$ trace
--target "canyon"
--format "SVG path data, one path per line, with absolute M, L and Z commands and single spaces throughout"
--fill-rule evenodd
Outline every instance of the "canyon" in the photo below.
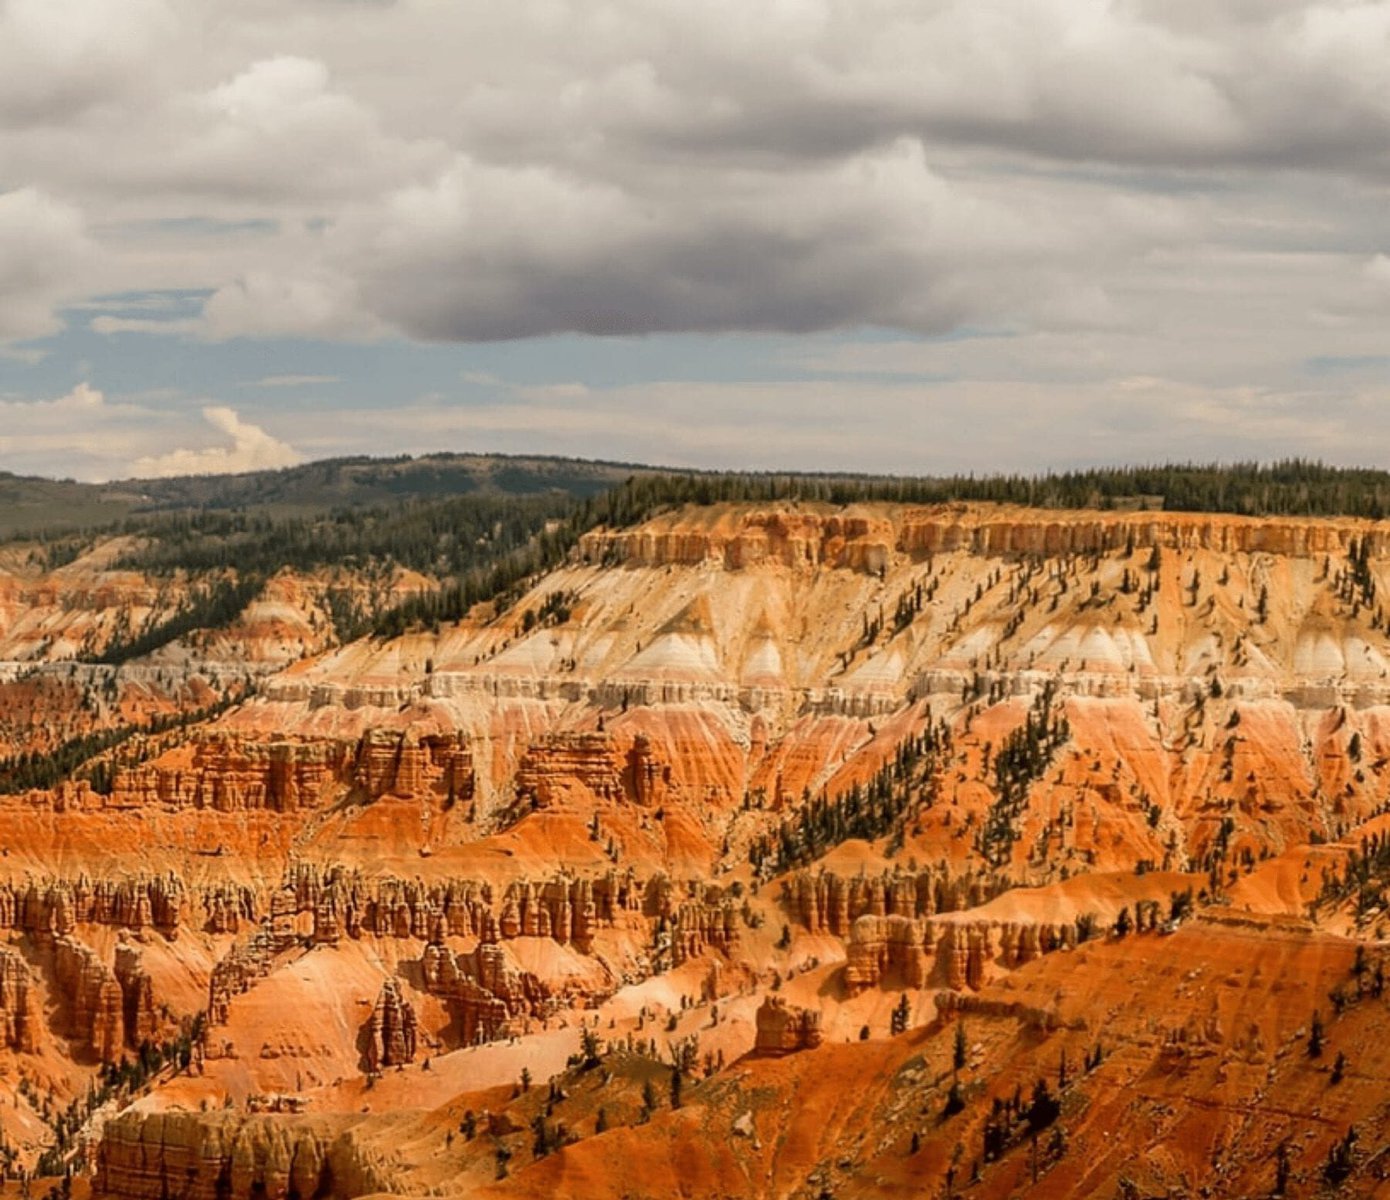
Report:
M 451 619 L 344 639 L 334 627 L 332 591 L 396 602 L 439 584 L 405 568 L 368 577 L 286 566 L 226 626 L 193 632 L 126 662 L 99 662 L 112 639 L 182 610 L 192 577 L 124 566 L 128 535 L 94 536 L 59 567 L 22 541 L 0 556 L 0 735 L 8 759 L 92 739 L 62 776 L 0 794 L 0 1160 L 7 1177 L 122 1200 L 441 1196 L 970 1196 L 1380 1194 L 1390 1170 L 1384 1106 L 1390 779 L 1390 522 L 1346 518 L 1030 508 L 1008 504 L 784 501 L 672 505 L 631 524 L 591 527 L 548 566 Z

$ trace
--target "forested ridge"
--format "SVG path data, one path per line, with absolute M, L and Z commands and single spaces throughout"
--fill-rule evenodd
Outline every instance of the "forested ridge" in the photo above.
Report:
M 339 637 L 396 635 L 412 625 L 455 621 L 481 601 L 509 599 L 529 578 L 562 562 L 585 531 L 600 526 L 625 527 L 684 504 L 797 501 L 836 504 L 871 502 L 926 504 L 967 501 L 1069 509 L 1144 509 L 1262 515 L 1383 517 L 1390 512 L 1390 471 L 1340 468 L 1298 458 L 1270 464 L 1180 464 L 1092 469 L 1037 475 L 918 477 L 843 474 L 676 471 L 569 460 L 445 455 L 423 460 L 338 460 L 283 472 L 164 486 L 154 510 L 126 516 L 103 531 L 133 539 L 116 565 L 162 577 L 183 572 L 196 587 L 181 609 L 92 657 L 111 663 L 138 657 L 196 629 L 217 627 L 235 618 L 269 577 L 281 569 L 346 571 L 377 581 L 402 568 L 432 581 L 405 601 L 374 610 L 335 592 L 330 596 Z M 53 535 L 43 550 L 50 568 L 71 562 L 94 534 Z M 304 512 L 285 501 L 335 495 L 345 490 L 374 500 Z M 207 503 L 178 508 L 202 495 Z

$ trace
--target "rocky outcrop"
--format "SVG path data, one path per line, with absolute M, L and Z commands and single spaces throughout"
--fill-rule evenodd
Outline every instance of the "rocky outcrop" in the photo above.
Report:
M 1011 886 L 1003 876 L 972 870 L 956 876 L 945 865 L 919 871 L 892 871 L 873 876 L 860 875 L 848 878 L 823 870 L 798 872 L 784 887 L 784 900 L 800 922 L 811 932 L 846 937 L 858 917 L 895 915 L 918 918 L 978 907 Z
M 455 1011 L 465 1046 L 502 1038 L 513 1031 L 513 1022 L 521 1018 L 549 1016 L 559 1007 L 559 1001 L 536 975 L 518 970 L 511 965 L 503 947 L 495 943 L 482 943 L 469 953 L 456 953 L 444 945 L 432 944 L 426 948 L 422 961 L 425 990 L 446 1000 Z
M 946 1019 L 971 1015 L 1018 1021 L 1030 1030 L 1051 1031 L 1061 1028 L 1062 1022 L 1056 1013 L 1024 1002 L 946 990 L 936 994 L 935 1000 L 939 1017 Z M 1079 1028 L 1086 1028 L 1083 1022 Z
M 739 910 L 733 898 L 719 887 L 690 880 L 681 885 L 659 876 L 650 886 L 647 910 L 657 921 L 655 964 L 657 971 L 678 965 L 711 949 L 727 954 L 735 952 L 739 941 Z
M 161 806 L 225 811 L 264 810 L 287 812 L 320 808 L 354 790 L 370 802 L 388 795 L 436 798 L 443 806 L 472 798 L 474 783 L 472 755 L 462 736 L 373 730 L 356 740 L 261 740 L 224 732 L 203 734 L 147 763 L 117 770 L 111 795 L 103 801 L 110 807 Z
M 355 751 L 351 742 L 309 741 L 259 741 L 221 732 L 198 737 L 148 763 L 117 771 L 108 805 L 115 807 L 163 806 L 231 811 L 266 809 L 283 812 L 318 807 L 328 800 L 336 784 L 351 775 Z
M 147 1043 L 156 1043 L 160 1032 L 160 1022 L 155 1008 L 152 978 L 142 965 L 139 948 L 124 943 L 116 948 L 114 973 L 122 991 L 122 1010 L 124 1039 L 127 1046 L 136 1049 Z
M 205 889 L 202 898 L 204 917 L 203 927 L 206 932 L 217 934 L 237 934 L 244 923 L 255 921 L 257 912 L 256 895 L 252 888 L 227 882 Z
M 422 734 L 410 729 L 400 733 L 384 730 L 369 731 L 358 743 L 353 782 L 372 800 L 389 795 L 408 797 L 431 795 L 439 796 L 447 805 L 471 799 L 474 791 L 474 776 L 471 752 L 461 735 Z
M 367 1161 L 339 1119 L 222 1113 L 204 1114 L 174 1112 L 150 1114 L 127 1112 L 106 1123 L 96 1157 L 93 1194 L 123 1200 L 287 1200 L 291 1197 L 347 1197 L 391 1191 L 391 1174 L 381 1165 Z
M 399 984 L 394 978 L 387 978 L 384 983 L 367 1024 L 365 1058 L 368 1071 L 411 1063 L 415 1058 L 418 1032 L 416 1017 L 413 1007 L 403 994 Z
M 42 1017 L 35 982 L 27 964 L 21 956 L 7 949 L 0 948 L 0 1048 L 25 1054 L 34 1053 L 39 1049 Z
M 994 970 L 1013 970 L 1044 954 L 1075 945 L 1076 933 L 1074 923 L 1006 922 L 952 918 L 921 920 L 896 914 L 884 916 L 865 913 L 850 927 L 843 978 L 851 994 L 889 982 L 900 987 L 924 987 L 931 979 L 954 991 L 980 990 Z
M 821 1013 L 793 1006 L 780 996 L 768 995 L 756 1012 L 756 1035 L 754 1053 L 761 1055 L 780 1055 L 814 1048 L 822 1043 Z
M 1049 556 L 1108 553 L 1133 547 L 1288 555 L 1346 555 L 1352 539 L 1367 539 L 1371 556 L 1382 557 L 1390 550 L 1390 532 L 1372 522 L 1141 511 L 1105 513 L 1031 510 L 951 503 L 928 507 L 907 507 L 892 512 L 817 512 L 747 508 L 731 510 L 718 521 L 682 526 L 679 512 L 630 529 L 593 531 L 580 539 L 580 554 L 583 562 L 631 567 L 691 566 L 714 561 L 730 571 L 769 565 L 808 570 L 823 567 L 877 573 L 896 553 L 916 558 L 955 552 L 989 556 L 1016 555 Z
M 580 554 L 584 561 L 629 566 L 695 565 L 713 560 L 734 571 L 769 564 L 792 568 L 836 567 L 866 572 L 877 571 L 889 560 L 894 544 L 893 523 L 883 518 L 840 513 L 824 515 L 778 509 L 741 511 L 719 527 L 692 529 L 653 520 L 634 530 L 599 530 L 581 537 Z
M 68 1034 L 89 1052 L 106 1064 L 120 1059 L 125 1043 L 125 995 L 116 974 L 88 947 L 69 937 L 60 937 L 53 944 L 53 958 L 57 992 L 63 998 Z
M 671 767 L 657 756 L 649 738 L 638 733 L 626 746 L 602 732 L 555 732 L 529 746 L 519 764 L 514 782 L 519 808 L 549 808 L 577 795 L 587 800 L 623 801 L 646 807 L 657 807 L 671 795 L 672 784 Z
M 22 931 L 44 942 L 70 934 L 80 924 L 116 926 L 140 934 L 152 928 L 171 940 L 176 939 L 186 906 L 186 891 L 181 881 L 171 873 L 154 877 L 136 876 L 95 881 L 83 874 L 74 880 L 57 879 L 33 880 L 23 884 L 6 883 L 0 886 L 0 927 Z
M 312 915 L 314 942 L 331 944 L 343 937 L 381 936 L 440 942 L 445 937 L 473 937 L 491 941 L 544 936 L 586 951 L 597 929 L 615 925 L 623 913 L 645 912 L 650 885 L 642 885 L 631 872 L 611 871 L 597 877 L 513 881 L 500 893 L 488 881 L 460 879 L 429 883 L 389 877 L 370 879 L 355 871 L 297 863 L 273 901 L 277 912 Z
M 216 1035 L 215 1029 L 228 1023 L 231 1000 L 250 989 L 257 980 L 270 973 L 278 956 L 295 942 L 267 926 L 261 926 L 245 941 L 236 945 L 214 967 L 210 977 L 205 1050 L 208 1057 L 230 1056 L 235 1050 Z
M 934 936 L 930 929 L 927 934 L 936 944 L 935 978 L 955 992 L 967 987 L 976 991 L 985 983 L 991 968 L 1013 969 L 1022 966 L 1043 954 L 1075 945 L 1076 933 L 1073 923 L 971 921 L 947 920 L 934 923 Z
M 924 986 L 928 973 L 924 942 L 924 924 L 913 918 L 898 915 L 880 916 L 866 914 L 855 921 L 851 928 L 844 974 L 845 984 L 852 993 L 880 985 L 889 975 L 902 986 L 917 988 Z

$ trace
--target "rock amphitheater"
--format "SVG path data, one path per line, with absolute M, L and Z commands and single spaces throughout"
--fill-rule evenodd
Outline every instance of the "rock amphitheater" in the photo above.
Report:
M 0 1155 L 9 1186 L 122 1200 L 318 1200 L 368 1195 L 524 1197 L 1265 1196 L 1380 1195 L 1390 1186 L 1390 997 L 1384 996 L 1390 837 L 1390 529 L 1384 522 L 948 506 L 782 504 L 678 508 L 630 529 L 595 531 L 505 608 L 393 637 L 334 642 L 323 580 L 285 570 L 224 640 L 117 669 L 65 661 L 161 603 L 159 588 L 100 546 L 55 571 L 0 562 L 1 733 L 11 754 L 93 728 L 103 713 L 208 714 L 96 753 L 106 771 L 0 796 Z M 1332 1184 L 1329 1164 L 1351 1133 L 1355 1171 Z

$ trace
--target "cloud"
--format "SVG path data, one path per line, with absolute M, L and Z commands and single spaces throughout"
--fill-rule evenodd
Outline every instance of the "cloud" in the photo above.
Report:
M 1390 4 L 1368 0 L 1274 0 L 1213 5 L 1195 0 L 834 0 L 782 3 L 542 0 L 452 6 L 417 0 L 343 6 L 316 0 L 0 0 L 0 157 L 11 192 L 0 195 L 0 342 L 55 336 L 64 306 L 95 296 L 171 293 L 188 299 L 168 316 L 112 304 L 90 323 L 122 368 L 164 335 L 172 353 L 228 371 L 229 387 L 304 362 L 349 381 L 368 405 L 398 383 L 358 367 L 416 342 L 414 365 L 442 362 L 441 345 L 570 335 L 632 338 L 608 377 L 646 368 L 659 386 L 683 387 L 645 348 L 662 336 L 708 338 L 709 358 L 688 373 L 729 376 L 726 355 L 763 383 L 783 368 L 853 405 L 851 388 L 950 382 L 983 419 L 1001 419 L 1038 454 L 1089 443 L 1087 430 L 1010 419 L 1030 396 L 1076 422 L 1095 419 L 1067 395 L 1113 396 L 1112 380 L 1161 379 L 1149 398 L 1209 387 L 1223 412 L 1273 412 L 1233 398 L 1285 396 L 1291 411 L 1340 412 L 1346 396 L 1308 364 L 1374 361 L 1390 306 L 1383 193 L 1390 182 Z M 458 384 L 496 420 L 606 412 L 603 387 L 548 403 L 462 374 L 462 352 L 446 372 L 408 384 L 411 395 Z M 1144 445 L 1111 444 L 1119 455 L 1153 457 L 1185 442 L 1180 430 L 1144 425 Z M 186 413 L 135 455 L 156 460 L 194 443 Z M 786 445 L 801 444 L 792 405 L 753 387 Z M 788 337 L 779 363 L 748 364 L 739 349 L 749 335 Z M 736 442 L 667 427 L 706 456 L 743 454 Z M 338 342 L 307 360 L 269 339 Z M 577 382 L 582 370 L 528 373 L 535 387 Z M 896 452 L 890 425 L 854 434 Z M 506 347 L 485 347 L 475 357 L 492 368 Z M 903 422 L 888 405 L 874 419 Z
M 1187 0 L 935 0 L 757 6 L 616 0 L 598 20 L 581 0 L 522 0 L 502 8 L 403 2 L 355 7 L 352 22 L 319 1 L 138 0 L 118 18 L 96 0 L 9 0 L 0 13 L 0 76 L 13 122 L 0 147 L 16 176 L 101 214 L 125 285 L 204 286 L 211 294 L 198 332 L 211 339 L 281 336 L 369 340 L 395 332 L 423 340 L 485 340 L 572 331 L 598 335 L 745 330 L 809 331 L 881 324 L 926 334 L 973 324 L 1092 327 L 1124 319 L 1123 291 L 1151 284 L 1155 258 L 1177 235 L 1215 247 L 1238 236 L 1243 207 L 1222 193 L 1253 178 L 1297 205 L 1280 216 L 1290 246 L 1317 220 L 1316 197 L 1293 197 L 1288 172 L 1342 173 L 1370 224 L 1390 168 L 1389 9 L 1381 2 L 1202 6 Z M 157 230 L 167 221 L 185 222 L 177 249 Z
M 176 22 L 169 6 L 161 0 L 123 0 L 118 6 L 103 0 L 6 0 L 0 7 L 0 125 L 52 127 L 79 117 L 94 105 L 137 94 L 175 31 Z
M 0 342 L 33 339 L 57 331 L 62 324 L 55 311 L 60 302 L 77 294 L 81 277 L 93 252 L 81 213 L 74 206 L 57 200 L 30 186 L 0 193 Z
M 145 477 L 238 473 L 287 467 L 303 462 L 302 457 L 295 449 L 271 436 L 258 426 L 244 422 L 232 408 L 210 405 L 201 411 L 206 423 L 230 439 L 231 444 L 198 449 L 180 448 L 158 455 L 137 459 L 131 468 L 136 476 Z
M 335 272 L 321 270 L 302 275 L 286 275 L 272 271 L 257 271 L 238 277 L 217 290 L 207 301 L 194 329 L 201 335 L 214 341 L 246 337 L 282 337 L 367 340 L 384 335 L 387 327 L 361 305 L 356 282 Z
M 159 414 L 139 404 L 112 401 L 84 382 L 67 392 L 51 399 L 0 401 L 0 469 L 87 479 L 111 477 L 148 443 Z
M 244 385 L 261 388 L 293 388 L 328 385 L 342 382 L 341 377 L 333 375 L 295 374 L 266 376 L 254 381 L 249 381 Z
M 103 335 L 134 333 L 164 335 L 196 332 L 201 326 L 199 322 L 190 318 L 143 318 L 100 315 L 90 321 L 90 330 Z
M 1390 434 L 1390 386 L 1353 378 L 1344 387 L 1317 392 L 1237 385 L 1214 388 L 1164 377 L 1115 376 L 1086 382 L 891 378 L 743 381 L 669 381 L 599 387 L 575 382 L 539 387 L 509 383 L 498 396 L 467 404 L 425 397 L 408 404 L 286 418 L 286 433 L 311 457 L 338 456 L 369 445 L 378 453 L 423 453 L 438 449 L 560 454 L 674 466 L 790 470 L 854 470 L 916 474 L 1006 471 L 1029 472 L 1135 460 L 1134 447 L 1163 444 L 1166 457 L 1199 461 L 1315 456 L 1336 463 L 1364 465 Z

